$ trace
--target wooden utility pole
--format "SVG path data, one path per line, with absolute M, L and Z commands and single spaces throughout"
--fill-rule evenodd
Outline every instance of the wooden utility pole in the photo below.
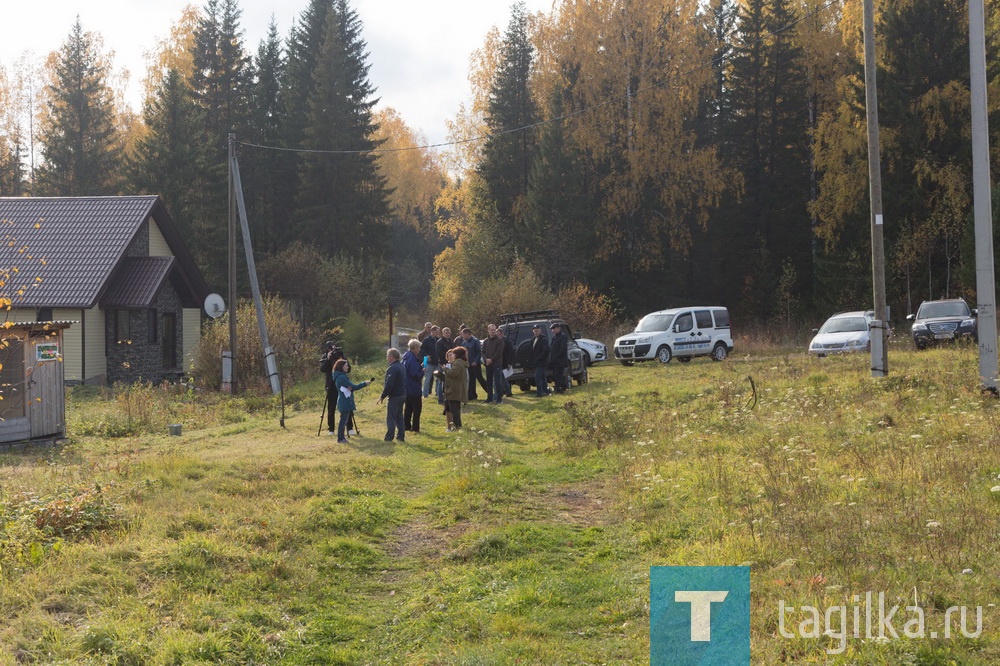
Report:
M 870 192 L 871 214 L 872 263 L 875 320 L 879 323 L 873 325 L 871 340 L 871 370 L 873 378 L 888 376 L 888 356 L 887 351 L 888 314 L 886 306 L 882 204 L 876 74 L 876 60 L 874 42 L 873 0 L 864 0 L 864 53 Z
M 995 301 L 996 297 L 994 267 L 988 132 L 984 0 L 969 0 L 970 78 L 974 201 L 974 215 L 979 352 L 979 374 L 983 389 L 996 394 L 998 369 L 997 328 Z

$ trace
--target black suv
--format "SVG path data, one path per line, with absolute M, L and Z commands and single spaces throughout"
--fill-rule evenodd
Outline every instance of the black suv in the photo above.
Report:
M 910 314 L 906 319 L 913 322 L 911 332 L 916 349 L 924 349 L 930 344 L 943 341 L 952 341 L 958 339 L 971 339 L 978 342 L 976 309 L 971 310 L 963 299 L 946 299 L 948 300 L 924 301 L 919 307 L 916 315 Z
M 533 335 L 532 330 L 536 324 L 541 325 L 543 333 L 551 343 L 552 332 L 550 328 L 552 324 L 559 323 L 568 339 L 567 344 L 570 367 L 567 372 L 580 386 L 588 381 L 588 373 L 583 353 L 575 341 L 569 326 L 554 310 L 537 311 L 506 314 L 501 315 L 501 324 L 499 328 L 504 331 L 504 336 L 513 343 L 515 353 L 513 367 L 514 373 L 509 379 L 510 385 L 516 385 L 523 391 L 529 391 L 534 384 L 534 370 L 524 367 L 530 356 Z M 551 368 L 547 373 L 547 377 L 552 378 Z

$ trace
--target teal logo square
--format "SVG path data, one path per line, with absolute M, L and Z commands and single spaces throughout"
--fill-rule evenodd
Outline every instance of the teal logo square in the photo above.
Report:
M 728 566 L 653 566 L 650 570 L 650 666 L 750 666 L 750 567 Z

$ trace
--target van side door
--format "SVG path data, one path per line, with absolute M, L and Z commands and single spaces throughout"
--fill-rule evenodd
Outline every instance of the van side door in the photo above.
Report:
M 689 356 L 694 353 L 693 348 L 696 338 L 693 313 L 690 311 L 685 311 L 677 314 L 671 326 L 670 336 L 672 343 L 673 354 L 678 357 Z
M 694 310 L 696 342 L 693 345 L 693 353 L 698 355 L 710 353 L 712 347 L 714 326 L 712 314 L 709 309 Z

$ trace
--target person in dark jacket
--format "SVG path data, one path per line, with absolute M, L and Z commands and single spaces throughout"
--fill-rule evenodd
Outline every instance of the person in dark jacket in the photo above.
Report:
M 366 380 L 358 384 L 353 384 L 348 377 L 351 367 L 347 359 L 340 359 L 335 363 L 332 375 L 337 392 L 336 407 L 340 415 L 338 427 L 338 442 L 347 444 L 347 429 L 356 406 L 354 392 L 368 386 L 371 382 Z
M 483 362 L 486 367 L 487 403 L 501 404 L 504 392 L 502 371 L 503 367 L 504 346 L 503 341 L 497 334 L 497 328 L 493 323 L 487 326 L 488 337 L 482 344 L 482 350 Z
M 505 332 L 502 328 L 498 328 L 497 335 L 504 342 L 504 350 L 502 366 L 502 371 L 512 371 L 514 362 L 515 352 L 513 342 L 505 336 Z M 511 385 L 506 376 L 501 373 L 503 380 L 504 393 L 506 397 L 513 397 Z
M 561 323 L 556 322 L 551 325 L 552 337 L 550 344 L 550 355 L 549 366 L 552 368 L 555 388 L 555 393 L 563 393 L 568 389 L 567 370 L 569 368 L 568 347 L 568 338 L 562 331 Z
M 531 349 L 526 367 L 534 369 L 535 373 L 536 397 L 543 397 L 549 394 L 547 383 L 546 374 L 549 362 L 549 342 L 543 331 L 541 324 L 535 324 L 532 329 Z
M 436 342 L 437 363 L 439 368 L 443 368 L 448 363 L 447 354 L 455 345 L 452 338 L 451 328 L 445 327 L 441 331 L 441 336 Z M 445 403 L 444 392 L 444 379 L 439 375 L 437 385 L 437 395 L 438 403 L 443 405 Z
M 402 361 L 405 373 L 405 397 L 403 418 L 406 431 L 419 433 L 420 427 L 420 417 L 422 409 L 422 387 L 424 375 L 424 367 L 418 358 L 422 345 L 419 340 L 411 339 L 408 344 L 408 351 L 403 354 Z
M 405 441 L 405 428 L 403 418 L 403 409 L 406 395 L 405 386 L 405 371 L 401 362 L 400 352 L 394 348 L 389 348 L 386 353 L 386 361 L 389 365 L 385 375 L 383 391 L 376 404 L 380 404 L 388 397 L 386 422 L 387 430 L 385 441 L 392 441 L 395 435 L 396 440 L 401 442 Z
M 477 400 L 476 381 L 489 394 L 489 390 L 482 372 L 482 349 L 480 341 L 472 334 L 471 329 L 466 327 L 461 330 L 461 339 L 458 343 L 467 350 L 469 369 L 469 401 Z
M 422 342 L 420 349 L 420 361 L 424 367 L 423 398 L 429 397 L 434 386 L 434 371 L 438 369 L 438 357 L 436 348 L 441 336 L 441 330 L 437 325 L 431 327 L 431 335 L 425 338 Z

